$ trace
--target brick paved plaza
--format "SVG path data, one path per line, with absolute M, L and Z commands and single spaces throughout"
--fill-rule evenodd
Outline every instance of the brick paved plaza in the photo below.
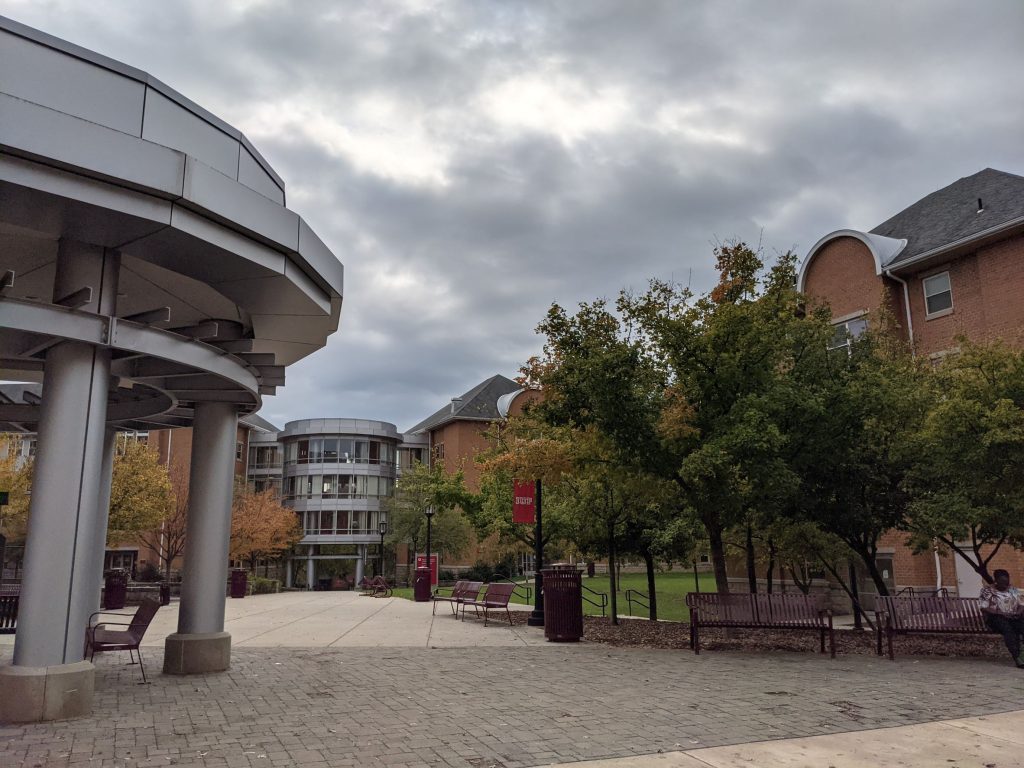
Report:
M 138 668 L 126 665 L 126 653 L 98 657 L 94 715 L 87 719 L 0 728 L 0 766 L 289 766 L 528 766 L 679 751 L 721 745 L 903 725 L 1014 710 L 1024 707 L 1024 676 L 1005 664 L 986 660 L 904 658 L 895 662 L 856 655 L 830 660 L 817 654 L 708 652 L 696 657 L 689 652 L 614 648 L 597 644 L 526 644 L 516 635 L 540 630 L 466 621 L 458 642 L 402 647 L 394 624 L 386 623 L 375 641 L 367 628 L 371 621 L 350 622 L 343 614 L 361 611 L 396 616 L 405 613 L 444 630 L 430 634 L 442 638 L 460 623 L 440 614 L 428 622 L 429 606 L 330 594 L 291 597 L 323 621 L 332 603 L 349 636 L 359 626 L 368 646 L 329 647 L 325 637 L 314 647 L 235 647 L 229 673 L 183 678 L 160 675 L 161 646 L 145 649 L 152 684 L 140 686 Z M 267 627 L 289 596 L 269 596 L 229 602 L 229 625 L 263 616 Z M 504 647 L 473 644 L 474 636 L 482 642 L 509 641 Z M 0 646 L 0 660 L 10 659 L 11 645 Z M 302 620 L 291 627 L 302 638 Z

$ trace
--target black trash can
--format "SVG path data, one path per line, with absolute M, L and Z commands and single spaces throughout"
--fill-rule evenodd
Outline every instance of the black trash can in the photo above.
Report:
M 159 591 L 159 601 L 161 606 L 166 606 L 170 604 L 171 592 L 171 588 L 170 584 L 165 582 L 160 584 Z
M 119 569 L 113 569 L 105 572 L 104 599 L 104 608 L 108 610 L 121 609 L 125 607 L 128 581 L 128 571 Z
M 574 565 L 555 565 L 543 571 L 544 629 L 547 641 L 564 642 L 577 642 L 583 637 L 583 618 L 581 573 Z
M 415 571 L 414 586 L 414 602 L 429 602 L 431 594 L 431 574 L 429 568 L 417 568 Z
M 243 569 L 233 569 L 230 578 L 230 585 L 231 583 L 230 594 L 230 598 L 245 598 L 247 590 L 247 572 Z

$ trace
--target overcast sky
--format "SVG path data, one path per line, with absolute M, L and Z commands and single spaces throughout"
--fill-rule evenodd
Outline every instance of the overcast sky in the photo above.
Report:
M 149 72 L 245 132 L 287 183 L 288 205 L 306 219 L 346 266 L 341 328 L 325 349 L 288 369 L 288 386 L 266 401 L 262 415 L 278 425 L 304 417 L 380 418 L 405 429 L 495 372 L 511 376 L 542 344 L 533 330 L 552 301 L 567 307 L 629 287 L 641 291 L 650 277 L 673 278 L 703 292 L 711 286 L 713 242 L 737 238 L 762 243 L 768 254 L 794 248 L 802 257 L 819 237 L 841 227 L 869 229 L 926 194 L 988 166 L 1024 175 L 1024 1 L 822 2 L 706 2 L 605 0 L 432 2 L 426 0 L 298 1 L 0 0 L 0 13 Z

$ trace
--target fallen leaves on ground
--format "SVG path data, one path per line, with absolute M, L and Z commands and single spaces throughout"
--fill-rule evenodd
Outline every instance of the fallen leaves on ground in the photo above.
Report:
M 613 625 L 609 618 L 584 617 L 584 640 L 620 647 L 671 649 L 689 649 L 689 625 L 681 622 L 652 622 L 644 620 L 619 618 L 619 625 Z M 819 648 L 818 634 L 814 631 L 733 629 L 727 638 L 724 630 L 706 629 L 701 632 L 701 650 L 754 652 L 765 651 L 786 651 L 816 653 Z M 899 636 L 893 640 L 896 657 L 934 656 L 984 658 L 1010 661 L 1000 636 L 994 635 L 983 636 L 927 635 Z M 835 633 L 837 654 L 875 655 L 876 639 L 873 631 L 858 631 L 850 629 L 837 629 Z M 526 624 L 528 613 L 513 614 L 515 624 Z

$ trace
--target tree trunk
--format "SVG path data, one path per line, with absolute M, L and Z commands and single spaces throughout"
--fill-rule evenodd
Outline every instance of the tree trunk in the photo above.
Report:
M 649 550 L 644 550 L 643 555 L 646 567 L 649 602 L 649 617 L 651 621 L 657 621 L 658 617 L 657 612 L 656 583 L 655 585 L 655 566 L 654 559 Z
M 748 523 L 746 527 L 745 549 L 746 565 L 748 580 L 748 587 L 750 594 L 757 594 L 758 590 L 756 569 L 755 556 L 752 525 Z
M 848 596 L 855 607 L 859 604 L 859 596 L 855 595 L 851 588 L 832 565 L 819 556 L 819 560 L 834 578 Z M 863 618 L 873 632 L 875 625 L 867 614 L 861 607 Z
M 776 560 L 776 550 L 773 539 L 769 537 L 767 542 L 768 550 L 768 563 L 766 573 L 766 590 L 767 594 L 773 594 L 773 583 Z
M 614 625 L 618 625 L 619 621 L 617 613 L 617 590 L 616 567 L 616 553 L 614 529 L 614 522 L 608 526 L 608 545 L 609 555 L 608 560 L 610 592 L 610 600 L 611 622 Z
M 709 538 L 709 547 L 717 589 L 718 594 L 729 594 L 729 588 L 721 526 L 716 523 L 704 522 Z
M 809 577 L 805 578 L 805 574 L 802 573 L 798 574 L 797 566 L 791 565 L 789 567 L 791 578 L 802 594 L 807 595 L 810 593 L 810 583 L 811 581 Z

